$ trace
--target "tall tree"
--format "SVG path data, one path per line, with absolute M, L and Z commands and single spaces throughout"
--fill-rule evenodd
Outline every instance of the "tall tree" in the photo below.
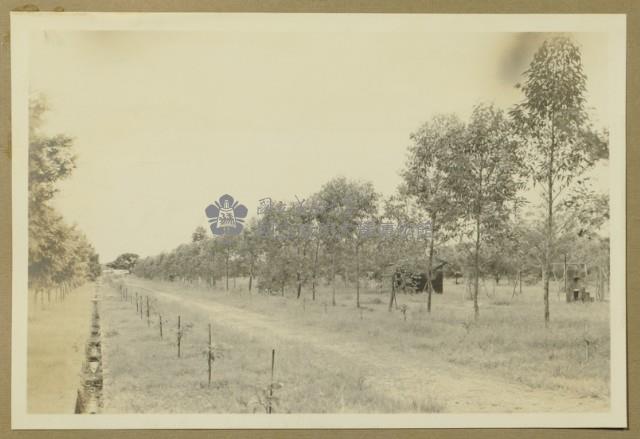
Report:
M 450 170 L 456 165 L 452 160 L 452 149 L 463 141 L 464 131 L 464 124 L 454 115 L 438 115 L 424 125 L 416 132 L 411 135 L 412 144 L 409 148 L 407 161 L 402 174 L 404 182 L 402 194 L 413 198 L 418 206 L 425 212 L 431 228 L 430 238 L 426 249 L 427 259 L 427 292 L 428 296 L 427 311 L 431 313 L 431 302 L 434 254 L 437 241 L 444 241 L 446 228 L 451 222 L 451 195 L 447 185 Z
M 464 238 L 471 238 L 473 242 L 472 251 L 472 262 L 474 278 L 473 298 L 475 319 L 479 317 L 478 292 L 481 273 L 482 245 L 490 237 L 494 237 L 506 228 L 512 208 L 512 204 L 516 202 L 518 191 L 524 186 L 518 177 L 522 174 L 514 141 L 510 126 L 502 111 L 491 106 L 482 104 L 475 107 L 461 142 L 453 144 L 449 151 L 451 155 L 450 162 L 456 164 L 451 166 L 447 183 L 453 195 L 452 199 L 459 214 L 458 229 Z
M 522 90 L 525 98 L 523 102 L 515 106 L 511 113 L 528 151 L 525 162 L 535 185 L 541 188 L 546 214 L 546 225 L 543 256 L 544 319 L 547 326 L 550 319 L 549 302 L 549 284 L 556 240 L 555 208 L 562 198 L 563 193 L 577 176 L 593 163 L 594 155 L 592 138 L 588 136 L 588 121 L 585 105 L 586 77 L 583 71 L 580 48 L 569 37 L 556 37 L 544 42 L 535 54 L 529 67 L 524 73 L 524 82 L 515 86 Z
M 49 203 L 58 191 L 57 183 L 70 176 L 76 165 L 76 157 L 73 150 L 73 141 L 68 135 L 45 135 L 42 130 L 43 117 L 48 108 L 46 101 L 41 95 L 30 100 L 28 205 L 29 213 L 29 288 L 35 292 L 35 299 L 39 293 L 46 291 L 49 298 L 52 287 L 63 292 L 63 297 L 70 288 L 77 286 L 87 279 L 94 279 L 101 273 L 97 255 L 88 242 L 86 236 L 73 227 L 67 225 L 62 218 Z

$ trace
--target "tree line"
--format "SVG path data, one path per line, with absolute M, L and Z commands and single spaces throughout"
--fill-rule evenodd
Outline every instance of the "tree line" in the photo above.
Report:
M 228 290 L 230 277 L 247 276 L 250 290 L 256 278 L 260 289 L 273 292 L 293 288 L 298 298 L 306 287 L 314 300 L 319 283 L 330 284 L 335 305 L 336 278 L 355 286 L 355 305 L 360 306 L 361 279 L 381 280 L 401 266 L 407 272 L 424 271 L 427 276 L 427 311 L 431 311 L 432 280 L 436 262 L 449 261 L 448 270 L 463 271 L 470 280 L 475 317 L 479 316 L 478 294 L 482 277 L 490 275 L 496 279 L 524 272 L 543 278 L 544 321 L 549 322 L 549 285 L 555 261 L 564 254 L 580 255 L 595 261 L 608 260 L 608 238 L 602 238 L 598 232 L 609 216 L 608 197 L 592 190 L 586 172 L 599 160 L 608 160 L 608 132 L 594 130 L 585 107 L 586 77 L 583 71 L 579 47 L 568 37 L 555 37 L 541 44 L 517 88 L 522 91 L 522 101 L 506 110 L 484 103 L 476 105 L 466 121 L 453 114 L 436 115 L 411 134 L 401 184 L 394 196 L 383 198 L 370 183 L 335 177 L 302 202 L 282 200 L 273 202 L 256 218 L 251 219 L 240 235 L 209 237 L 205 228 L 196 229 L 189 244 L 184 244 L 170 252 L 138 260 L 133 272 L 147 278 L 206 282 L 213 286 L 222 278 Z M 537 188 L 542 202 L 538 205 L 526 202 L 523 193 Z
M 35 302 L 40 294 L 42 303 L 46 292 L 47 300 L 51 301 L 51 293 L 55 292 L 59 298 L 63 298 L 72 290 L 88 280 L 94 280 L 102 273 L 98 254 L 83 233 L 74 225 L 67 224 L 62 216 L 52 207 L 51 202 L 58 190 L 56 183 L 70 176 L 76 165 L 76 157 L 73 151 L 73 139 L 64 135 L 47 136 L 41 130 L 43 116 L 48 109 L 44 97 L 38 96 L 30 100 L 29 152 L 28 213 L 29 242 L 28 247 L 28 289 L 33 292 Z

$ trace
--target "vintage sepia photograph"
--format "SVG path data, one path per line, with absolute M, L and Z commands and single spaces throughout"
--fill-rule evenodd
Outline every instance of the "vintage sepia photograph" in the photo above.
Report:
M 14 428 L 525 427 L 626 427 L 625 286 L 625 15 L 362 15 L 358 14 L 87 14 L 13 13 L 12 17 L 14 253 L 12 407 Z

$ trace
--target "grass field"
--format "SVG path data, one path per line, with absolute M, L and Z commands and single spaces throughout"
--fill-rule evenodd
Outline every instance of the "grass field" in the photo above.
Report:
M 525 286 L 523 293 L 512 298 L 512 287 L 505 285 L 482 293 L 480 320 L 474 322 L 472 304 L 464 298 L 464 286 L 446 282 L 444 295 L 434 295 L 432 314 L 426 313 L 424 295 L 399 294 L 398 303 L 407 307 L 406 317 L 400 310 L 387 311 L 388 293 L 376 288 L 362 292 L 362 310 L 356 309 L 353 289 L 339 290 L 337 307 L 332 306 L 328 288 L 321 289 L 315 302 L 306 291 L 303 298 L 249 294 L 241 280 L 229 292 L 127 277 L 119 282 L 127 284 L 130 295 L 148 296 L 152 307 L 150 324 L 136 312 L 136 304 L 123 301 L 115 287 L 106 288 L 101 305 L 105 380 L 105 411 L 119 413 L 253 412 L 265 410 L 263 390 L 269 385 L 271 348 L 276 350 L 275 381 L 282 383 L 274 409 L 275 413 L 376 412 L 576 412 L 608 410 L 609 398 L 609 341 L 608 302 L 567 304 L 553 293 L 551 327 L 544 329 L 540 286 Z M 208 323 L 212 323 L 214 344 L 222 355 L 214 362 L 213 384 L 207 385 L 207 350 Z M 188 328 L 182 340 L 182 358 L 177 358 L 176 331 L 178 314 Z M 164 317 L 163 340 L 159 336 L 158 312 Z
M 272 347 L 276 350 L 275 382 L 282 383 L 282 388 L 276 392 L 277 402 L 273 410 L 280 412 L 358 412 L 367 411 L 404 412 L 422 409 L 437 411 L 441 407 L 427 396 L 422 400 L 403 403 L 387 399 L 364 382 L 365 372 L 339 355 L 327 356 L 307 344 L 274 338 L 268 349 L 260 334 L 250 334 L 212 321 L 214 342 L 218 359 L 214 362 L 212 384 L 208 385 L 206 351 L 208 343 L 208 319 L 200 312 L 179 304 L 164 307 L 163 318 L 169 320 L 164 324 L 162 340 L 159 334 L 158 316 L 154 317 L 152 326 L 146 324 L 146 314 L 141 318 L 134 305 L 121 301 L 113 295 L 104 299 L 102 309 L 105 412 L 122 413 L 151 413 L 252 412 L 264 412 L 266 408 L 260 402 L 263 390 L 270 382 L 270 356 Z M 181 348 L 181 357 L 177 358 L 177 317 L 179 313 L 182 325 L 194 324 L 184 335 Z
M 80 373 L 85 359 L 85 344 L 90 331 L 91 302 L 94 292 L 94 284 L 88 283 L 67 295 L 63 302 L 53 299 L 50 303 L 45 301 L 45 305 L 29 303 L 28 330 L 27 379 L 27 409 L 29 413 L 74 413 L 77 391 L 81 381 Z

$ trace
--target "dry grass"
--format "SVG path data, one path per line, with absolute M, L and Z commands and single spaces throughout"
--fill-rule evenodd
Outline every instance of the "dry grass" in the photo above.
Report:
M 551 324 L 546 329 L 543 320 L 542 290 L 540 285 L 524 286 L 522 295 L 512 296 L 512 286 L 505 283 L 490 291 L 483 291 L 480 301 L 480 319 L 474 322 L 472 302 L 466 299 L 466 286 L 447 281 L 444 295 L 432 295 L 432 314 L 427 314 L 425 295 L 398 294 L 398 304 L 408 306 L 406 323 L 398 309 L 388 313 L 388 293 L 377 289 L 361 291 L 362 313 L 355 308 L 355 294 L 353 289 L 343 287 L 338 290 L 336 307 L 331 306 L 331 296 L 328 287 L 321 288 L 314 303 L 309 292 L 305 292 L 303 298 L 296 300 L 292 292 L 284 297 L 247 293 L 244 281 L 238 280 L 236 289 L 228 292 L 206 290 L 175 284 L 171 287 L 185 294 L 229 304 L 296 323 L 324 328 L 358 337 L 364 344 L 374 342 L 402 352 L 411 349 L 431 351 L 453 363 L 486 369 L 488 373 L 494 373 L 534 387 L 553 389 L 563 388 L 587 395 L 608 398 L 609 368 L 609 302 L 566 303 L 563 295 L 556 294 L 560 286 L 552 284 L 551 305 Z M 591 341 L 588 360 L 585 354 L 585 338 Z M 156 283 L 157 288 L 167 288 L 167 283 Z
M 339 289 L 337 307 L 332 307 L 329 289 L 322 287 L 315 302 L 307 291 L 302 300 L 291 296 L 267 296 L 245 291 L 243 282 L 239 280 L 236 289 L 228 292 L 208 290 L 179 284 L 135 280 L 151 290 L 138 289 L 142 295 L 152 290 L 171 292 L 204 303 L 222 303 L 276 321 L 278 326 L 324 334 L 328 345 L 337 337 L 386 352 L 399 361 L 406 356 L 427 361 L 438 359 L 446 364 L 535 389 L 567 393 L 608 403 L 609 391 L 609 338 L 608 303 L 567 304 L 553 293 L 551 326 L 544 328 L 540 287 L 526 286 L 522 296 L 511 297 L 511 287 L 498 287 L 491 297 L 482 294 L 480 319 L 474 322 L 472 304 L 464 298 L 464 286 L 446 283 L 444 296 L 434 295 L 432 314 L 427 314 L 424 295 L 399 295 L 399 304 L 407 306 L 406 322 L 399 311 L 387 312 L 388 294 L 373 289 L 361 293 L 362 310 L 356 309 L 353 289 Z M 446 395 L 425 394 L 419 398 L 398 398 L 369 381 L 370 371 L 348 356 L 329 354 L 313 345 L 277 337 L 267 339 L 260 333 L 251 334 L 233 327 L 216 325 L 216 316 L 177 303 L 157 305 L 171 312 L 169 327 L 165 327 L 165 340 L 159 340 L 157 321 L 150 327 L 135 314 L 135 305 L 121 302 L 114 289 L 114 295 L 103 303 L 102 322 L 105 333 L 105 409 L 112 412 L 250 412 L 263 410 L 254 397 L 268 384 L 270 348 L 276 348 L 276 380 L 283 383 L 276 412 L 428 412 L 451 411 Z M 206 384 L 206 327 L 209 320 L 214 324 L 214 340 L 223 344 L 224 358 L 215 363 L 211 389 Z M 193 330 L 184 336 L 184 358 L 176 359 L 174 320 L 179 312 L 184 322 L 194 323 Z M 585 339 L 590 341 L 588 359 L 585 350 Z
M 440 411 L 443 407 L 433 398 L 402 402 L 385 397 L 367 383 L 362 369 L 339 355 L 329 356 L 324 352 L 304 343 L 293 343 L 289 340 L 274 338 L 267 341 L 258 335 L 242 334 L 232 328 L 216 324 L 214 316 L 179 305 L 163 306 L 163 339 L 160 339 L 157 315 L 150 327 L 135 311 L 135 304 L 120 301 L 119 293 L 114 290 L 101 303 L 101 320 L 103 331 L 104 408 L 106 413 L 242 413 L 265 412 L 265 407 L 260 404 L 258 396 L 269 383 L 271 347 L 276 349 L 275 381 L 283 384 L 276 393 L 275 413 L 318 413 L 393 412 Z M 214 363 L 211 387 L 207 382 L 206 354 L 209 316 L 212 322 L 214 343 L 223 355 Z M 182 325 L 194 325 L 183 336 L 181 357 L 177 358 L 177 317 L 180 313 Z

